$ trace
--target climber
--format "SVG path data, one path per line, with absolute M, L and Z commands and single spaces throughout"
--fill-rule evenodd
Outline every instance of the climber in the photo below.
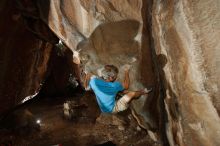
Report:
M 105 65 L 105 66 L 101 72 L 101 77 L 98 77 L 89 73 L 85 74 L 84 81 L 84 87 L 87 89 L 91 89 L 95 93 L 98 104 L 102 112 L 109 113 L 118 113 L 118 112 L 126 110 L 128 108 L 129 104 L 133 99 L 137 99 L 142 95 L 148 94 L 152 89 L 148 89 L 137 91 L 128 91 L 129 86 L 130 82 L 129 76 L 129 72 L 130 68 L 125 70 L 125 75 L 124 80 L 122 84 L 116 80 L 118 73 L 118 68 L 113 65 Z M 124 94 L 120 99 L 116 100 L 116 97 L 119 92 L 121 92 Z

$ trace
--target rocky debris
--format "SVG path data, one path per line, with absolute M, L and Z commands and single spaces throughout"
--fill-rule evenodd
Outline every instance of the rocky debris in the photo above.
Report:
M 62 97 L 62 98 L 55 100 L 50 98 L 46 99 L 41 98 L 41 100 L 35 100 L 26 104 L 25 104 L 24 108 L 28 108 L 34 115 L 41 118 L 42 122 L 40 131 L 31 133 L 25 136 L 19 136 L 14 133 L 8 134 L 0 130 L 0 144 L 6 142 L 10 142 L 14 145 L 29 145 L 33 146 L 46 145 L 54 145 L 59 143 L 65 146 L 70 146 L 74 145 L 85 146 L 97 145 L 112 144 L 120 146 L 135 145 L 140 145 L 145 145 L 154 146 L 154 142 L 150 139 L 145 130 L 138 131 L 136 128 L 138 125 L 135 119 L 131 115 L 129 110 L 126 112 L 115 115 L 109 115 L 96 113 L 94 109 L 98 108 L 96 104 L 94 95 L 86 93 L 84 96 L 67 98 Z M 74 114 L 78 116 L 76 119 L 64 119 L 63 116 L 64 102 L 66 109 L 75 109 Z M 80 107 L 81 103 L 85 103 L 87 106 L 87 108 L 80 108 L 80 110 L 76 110 Z M 124 126 L 124 130 L 119 130 L 118 126 L 122 125 Z M 95 117 L 96 121 L 88 120 Z M 128 115 L 130 118 L 129 120 Z
M 116 146 L 113 142 L 109 141 L 107 142 L 106 142 L 102 144 L 94 145 L 97 146 Z
M 87 105 L 85 104 L 80 104 L 75 101 L 71 100 L 73 101 L 66 101 L 63 106 L 63 112 L 64 118 L 71 120 L 78 118 L 80 118 L 82 116 L 83 108 L 87 108 Z
M 121 131 L 125 130 L 126 127 L 124 126 L 128 125 L 128 123 L 124 117 L 122 116 L 121 116 L 114 114 L 109 114 L 101 113 L 100 115 L 96 120 L 96 122 L 100 123 L 98 124 L 103 124 L 107 125 L 111 126 L 109 125 L 117 126 L 119 130 L 123 130 Z
M 2 128 L 9 131 L 12 131 L 18 134 L 23 136 L 40 130 L 40 122 L 39 124 L 38 120 L 29 110 L 25 109 L 20 109 L 22 110 L 16 110 L 11 113 L 9 113 L 6 117 L 1 120 L 1 126 L 0 128 Z

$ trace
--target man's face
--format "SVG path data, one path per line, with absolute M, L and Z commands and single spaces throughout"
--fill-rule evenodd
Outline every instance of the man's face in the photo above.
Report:
M 109 82 L 113 82 L 117 79 L 117 75 L 113 77 L 111 77 L 109 78 Z

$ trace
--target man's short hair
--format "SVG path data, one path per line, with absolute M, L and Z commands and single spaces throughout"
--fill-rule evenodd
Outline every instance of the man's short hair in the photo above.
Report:
M 116 77 L 118 73 L 119 72 L 117 67 L 113 65 L 105 65 L 104 69 L 101 71 L 101 75 L 104 80 L 105 78 L 105 80 L 110 78 L 111 77 Z

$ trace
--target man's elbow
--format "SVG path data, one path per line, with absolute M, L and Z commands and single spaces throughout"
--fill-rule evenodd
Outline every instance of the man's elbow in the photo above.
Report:
M 125 91 L 126 90 L 129 88 L 129 85 L 123 85 Z
M 128 87 L 127 87 L 125 88 L 124 89 L 124 90 L 128 90 Z

